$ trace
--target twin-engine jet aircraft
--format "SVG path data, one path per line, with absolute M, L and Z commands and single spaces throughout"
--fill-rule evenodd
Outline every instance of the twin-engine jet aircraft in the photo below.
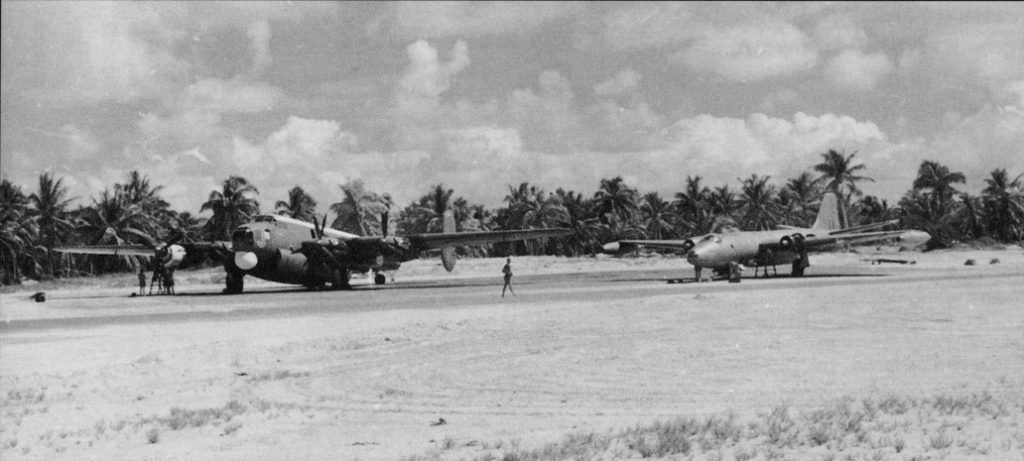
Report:
M 302 285 L 312 288 L 328 285 L 334 289 L 349 289 L 350 273 L 374 271 L 376 285 L 385 283 L 384 271 L 398 269 L 403 262 L 418 258 L 422 251 L 440 249 L 443 265 L 449 272 L 454 269 L 456 261 L 455 247 L 555 237 L 569 234 L 565 228 L 456 233 L 454 219 L 450 211 L 444 215 L 443 233 L 399 236 L 361 236 L 323 227 L 325 223 L 310 223 L 288 217 L 271 215 L 258 216 L 251 222 L 238 227 L 233 233 L 231 242 L 211 242 L 179 243 L 175 240 L 158 244 L 139 232 L 148 243 L 144 245 L 113 245 L 62 247 L 55 250 L 68 253 L 155 257 L 156 263 L 168 269 L 177 268 L 189 252 L 210 251 L 220 257 L 227 272 L 225 293 L 242 293 L 246 274 L 273 282 Z M 383 227 L 388 228 L 385 216 Z
M 864 244 L 888 240 L 898 241 L 905 249 L 925 244 L 931 237 L 925 232 L 913 230 L 879 231 L 875 229 L 895 224 L 896 220 L 843 229 L 840 225 L 837 200 L 835 194 L 829 193 L 824 196 L 814 225 L 809 229 L 781 225 L 779 230 L 761 231 L 741 231 L 711 234 L 684 240 L 623 240 L 606 244 L 603 248 L 606 252 L 615 253 L 626 247 L 645 247 L 669 249 L 684 252 L 688 262 L 694 266 L 696 276 L 699 281 L 702 268 L 710 268 L 720 274 L 727 273 L 731 262 L 754 268 L 791 264 L 793 277 L 803 276 L 805 268 L 809 266 L 808 252 L 827 249 L 840 244 Z

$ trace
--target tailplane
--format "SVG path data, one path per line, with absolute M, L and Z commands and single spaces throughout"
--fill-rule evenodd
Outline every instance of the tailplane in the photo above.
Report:
M 840 219 L 837 196 L 833 193 L 826 193 L 822 199 L 820 208 L 812 229 L 823 230 L 837 230 L 842 228 Z

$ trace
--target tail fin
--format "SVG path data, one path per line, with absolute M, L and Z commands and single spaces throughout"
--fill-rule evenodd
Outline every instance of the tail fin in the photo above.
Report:
M 452 210 L 446 210 L 443 217 L 443 233 L 456 233 L 456 224 L 454 216 Z
M 837 230 L 842 228 L 839 214 L 838 201 L 834 193 L 825 193 L 822 199 L 820 208 L 815 222 L 811 229 L 824 230 Z

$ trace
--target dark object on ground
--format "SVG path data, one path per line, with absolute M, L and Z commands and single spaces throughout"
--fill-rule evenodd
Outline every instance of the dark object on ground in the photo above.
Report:
M 976 264 L 975 260 L 973 259 L 967 259 L 964 264 L 966 266 L 972 266 Z
M 877 264 L 887 263 L 906 264 L 912 264 L 910 265 L 916 264 L 916 261 L 912 260 L 894 259 L 890 259 L 881 258 L 877 259 L 872 259 L 871 261 L 872 265 Z
M 447 424 L 446 420 L 443 418 L 439 418 L 438 421 L 434 422 L 431 423 L 431 426 L 438 426 Z
M 1000 262 L 1001 261 L 997 258 L 994 258 L 990 260 L 990 264 L 999 264 Z
M 45 302 L 46 298 L 45 297 L 45 293 L 43 292 L 38 292 L 30 296 L 30 299 L 33 299 L 35 302 L 40 303 Z

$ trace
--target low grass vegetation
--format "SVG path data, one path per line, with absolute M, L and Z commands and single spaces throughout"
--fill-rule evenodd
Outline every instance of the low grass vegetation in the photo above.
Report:
M 799 411 L 783 404 L 744 421 L 730 413 L 701 418 L 683 417 L 602 433 L 573 433 L 558 442 L 535 448 L 522 448 L 514 441 L 506 443 L 482 443 L 478 441 L 448 441 L 427 454 L 411 457 L 407 461 L 469 459 L 480 461 L 580 460 L 603 459 L 766 460 L 798 459 L 829 460 L 863 459 L 868 460 L 997 459 L 1024 460 L 1024 395 L 996 395 L 988 392 L 960 395 L 943 395 L 925 398 L 893 396 L 839 399 L 816 408 Z

